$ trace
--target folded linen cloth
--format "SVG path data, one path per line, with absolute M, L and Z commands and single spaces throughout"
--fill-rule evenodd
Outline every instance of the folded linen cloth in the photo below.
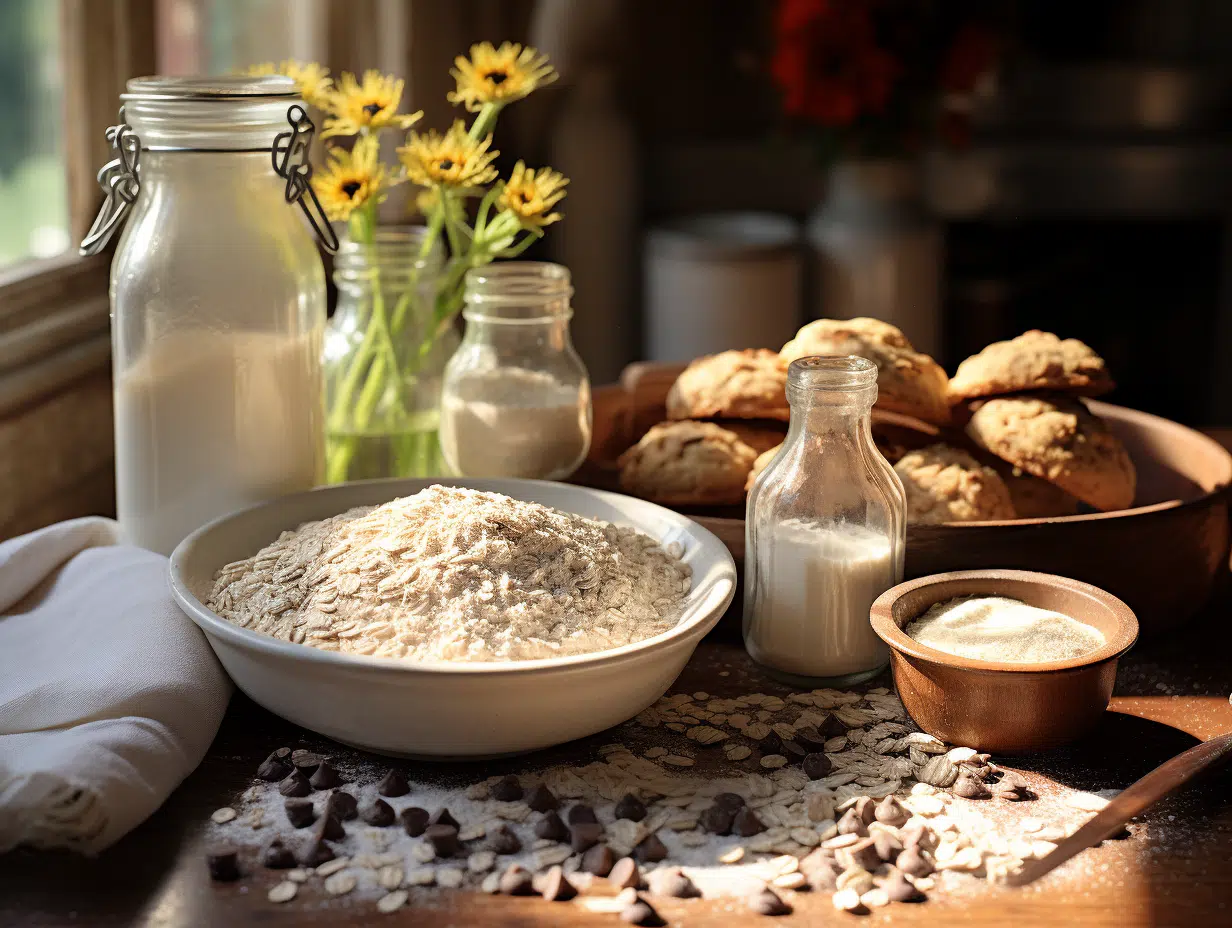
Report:
M 176 606 L 169 591 L 166 557 L 119 543 L 118 526 L 111 520 L 93 517 L 57 524 L 0 545 L 0 853 L 21 844 L 39 847 L 68 847 L 90 855 L 103 850 L 147 818 L 200 762 L 219 727 L 230 693 L 230 683 L 201 632 Z

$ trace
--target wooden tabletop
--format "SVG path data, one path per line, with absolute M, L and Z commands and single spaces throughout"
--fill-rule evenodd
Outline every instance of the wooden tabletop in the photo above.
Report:
M 349 753 L 268 713 L 237 694 L 207 758 L 151 819 L 98 859 L 83 859 L 67 853 L 22 850 L 0 856 L 0 925 L 108 925 L 365 924 L 431 926 L 617 925 L 615 915 L 589 912 L 577 905 L 437 890 L 416 890 L 408 907 L 392 915 L 378 915 L 371 899 L 321 897 L 307 892 L 288 906 L 274 906 L 264 896 L 277 877 L 261 870 L 237 884 L 212 885 L 202 860 L 211 811 L 236 801 L 271 748 L 285 744 L 326 750 L 336 757 Z M 939 891 L 925 905 L 888 907 L 866 918 L 865 923 L 926 926 L 1051 925 L 1118 926 L 1176 925 L 1197 928 L 1232 924 L 1232 770 L 1223 770 L 1149 811 L 1133 837 L 1090 850 L 1041 882 L 1021 890 L 976 885 L 948 899 Z M 1011 765 L 1085 789 L 1122 788 L 1163 760 L 1202 739 L 1232 730 L 1232 626 L 1224 599 L 1183 632 L 1170 639 L 1140 644 L 1122 663 L 1115 701 L 1098 733 L 1076 749 L 1014 760 Z M 766 679 L 747 658 L 729 626 L 702 644 L 674 689 L 724 695 L 738 679 L 743 693 L 751 680 L 769 694 L 788 690 Z M 702 926 L 760 923 L 737 900 L 663 902 L 659 910 L 675 926 Z M 601 735 L 526 758 L 485 764 L 483 776 L 568 761 L 588 762 L 611 736 Z M 856 917 L 834 911 L 827 895 L 797 895 L 796 912 L 772 925 L 850 925 Z M 450 773 L 447 765 L 418 765 L 417 772 L 434 779 Z

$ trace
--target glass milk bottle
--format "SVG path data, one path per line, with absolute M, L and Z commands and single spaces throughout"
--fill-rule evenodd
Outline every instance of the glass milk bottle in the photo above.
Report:
M 879 594 L 902 580 L 905 542 L 905 494 L 897 474 L 875 447 L 871 433 L 871 410 L 877 395 L 877 367 L 859 357 L 805 357 L 790 364 L 786 394 L 791 408 L 790 430 L 780 452 L 755 483 L 748 497 L 746 520 L 746 566 L 743 629 L 745 644 L 751 656 L 776 676 L 798 685 L 846 686 L 875 676 L 888 661 L 888 651 L 870 627 L 870 606 Z
M 453 473 L 470 477 L 510 477 L 561 480 L 572 474 L 587 456 L 593 425 L 588 373 L 572 344 L 569 331 L 571 285 L 569 271 L 561 265 L 538 262 L 502 262 L 467 272 L 463 315 L 467 325 L 462 343 L 445 368 L 440 429 L 442 452 Z
M 108 198 L 82 246 L 83 253 L 96 253 L 127 218 L 112 264 L 111 285 L 118 519 L 130 542 L 166 554 L 198 526 L 236 509 L 317 485 L 322 472 L 324 448 L 321 344 L 326 312 L 325 278 L 312 227 L 336 245 L 311 192 L 306 157 L 313 129 L 291 80 L 283 77 L 149 78 L 129 80 L 119 125 L 108 132 L 117 156 L 98 176 Z

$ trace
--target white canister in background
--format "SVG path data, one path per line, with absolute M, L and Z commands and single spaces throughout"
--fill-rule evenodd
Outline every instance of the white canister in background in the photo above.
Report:
M 692 216 L 667 223 L 648 231 L 645 254 L 646 296 L 646 357 L 655 361 L 683 361 L 729 349 L 760 348 L 778 349 L 795 334 L 801 320 L 801 263 L 798 223 L 783 215 L 755 213 L 732 213 Z

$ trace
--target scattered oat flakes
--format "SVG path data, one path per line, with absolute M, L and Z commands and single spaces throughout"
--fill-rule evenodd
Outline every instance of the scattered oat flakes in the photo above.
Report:
M 788 762 L 786 756 L 775 754 L 772 754 L 761 757 L 760 764 L 763 768 L 774 770 L 784 767 Z
M 302 868 L 295 868 L 288 871 L 286 875 L 287 879 L 293 882 L 298 883 L 306 882 L 311 875 L 313 871 Z
M 719 863 L 732 864 L 739 862 L 745 855 L 745 849 L 740 846 L 735 846 L 718 857 Z
M 224 807 L 216 810 L 210 816 L 212 821 L 217 824 L 224 824 L 233 820 L 238 816 L 236 810 L 230 807 Z
M 351 871 L 343 870 L 328 877 L 324 882 L 324 889 L 331 895 L 345 895 L 354 890 L 357 884 L 357 876 Z
M 316 875 L 323 878 L 328 877 L 344 869 L 352 863 L 351 858 L 344 856 L 335 858 L 322 864 L 316 868 Z
M 470 854 L 467 860 L 467 868 L 474 873 L 484 873 L 492 869 L 495 865 L 496 855 L 491 851 L 481 850 Z
M 694 765 L 695 761 L 691 758 L 676 754 L 669 754 L 661 758 L 663 763 L 678 767 L 690 767 Z
M 377 871 L 377 883 L 383 888 L 389 890 L 396 890 L 401 886 L 404 878 L 404 873 L 403 868 L 399 865 L 388 865 L 381 868 Z
M 267 894 L 268 901 L 275 903 L 285 903 L 290 901 L 296 897 L 298 890 L 298 883 L 289 880 L 285 880 L 277 884 L 270 889 Z
M 431 845 L 427 843 L 421 843 L 414 846 L 411 851 L 411 857 L 418 862 L 423 863 L 429 863 L 435 859 L 435 852 Z
M 396 911 L 402 907 L 407 902 L 409 895 L 406 890 L 397 890 L 387 894 L 377 901 L 377 910 L 385 915 Z
M 737 744 L 731 744 L 724 747 L 725 757 L 730 761 L 736 762 L 746 759 L 751 755 L 752 751 L 747 745 Z
M 430 867 L 421 867 L 409 870 L 406 874 L 405 881 L 406 885 L 421 886 L 425 886 L 434 885 L 436 878 L 436 874 L 434 869 Z
M 797 872 L 783 874 L 773 879 L 772 884 L 779 888 L 793 890 L 798 889 L 805 885 L 806 881 L 804 874 Z
M 466 875 L 462 869 L 455 867 L 442 867 L 437 870 L 436 877 L 436 881 L 439 886 L 447 888 L 456 888 L 461 886 Z
M 1083 792 L 1070 792 L 1065 797 L 1065 802 L 1072 807 L 1086 812 L 1099 812 L 1109 804 L 1109 800 L 1095 794 Z
M 659 746 L 655 746 L 650 748 L 648 748 L 644 753 L 644 757 L 652 759 L 662 757 L 669 753 L 666 748 Z

